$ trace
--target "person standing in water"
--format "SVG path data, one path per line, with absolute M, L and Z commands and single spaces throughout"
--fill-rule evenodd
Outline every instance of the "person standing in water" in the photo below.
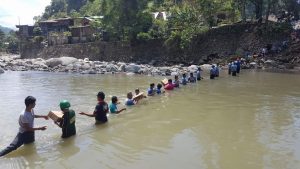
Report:
M 113 96 L 111 99 L 111 104 L 109 106 L 110 112 L 113 114 L 118 114 L 125 110 L 127 109 L 125 108 L 119 110 L 117 106 L 118 102 L 118 100 L 117 96 Z
M 237 74 L 241 73 L 240 72 L 241 67 L 241 63 L 240 59 L 237 59 L 236 63 L 237 69 Z
M 59 105 L 61 110 L 63 113 L 63 114 L 62 118 L 60 122 L 55 122 L 61 129 L 62 127 L 62 138 L 66 138 L 70 137 L 74 135 L 76 135 L 75 119 L 76 117 L 74 110 L 72 110 L 70 109 L 71 105 L 69 101 L 65 100 L 62 100 Z
M 188 82 L 191 83 L 196 83 L 196 78 L 194 77 L 194 73 L 191 72 L 190 75 L 189 79 L 188 77 Z
M 220 69 L 219 68 L 219 64 L 217 64 L 215 68 L 215 77 L 219 77 Z
M 183 85 L 187 85 L 188 80 L 187 80 L 185 72 L 182 76 L 181 84 Z
M 93 113 L 88 113 L 82 112 L 78 114 L 89 116 L 87 117 L 94 117 L 96 122 L 96 124 L 102 124 L 107 122 L 108 121 L 107 116 L 108 110 L 109 112 L 108 105 L 105 101 L 105 94 L 101 91 L 97 94 L 97 98 L 98 102 Z
M 173 84 L 175 88 L 179 88 L 180 84 L 179 78 L 178 75 L 175 75 L 175 78 Z
M 214 79 L 215 77 L 215 65 L 212 65 L 212 68 L 210 70 L 210 79 Z
M 202 79 L 201 74 L 202 69 L 199 67 L 196 73 L 197 81 L 200 81 Z
M 34 127 L 34 118 L 43 118 L 48 121 L 48 116 L 40 115 L 36 115 L 33 110 L 36 104 L 36 100 L 33 96 L 29 96 L 25 98 L 25 105 L 26 107 L 19 117 L 19 125 L 20 125 L 18 134 L 17 135 L 11 144 L 5 149 L 0 152 L 0 157 L 5 155 L 15 150 L 24 144 L 29 144 L 34 142 L 35 140 L 35 131 L 38 130 L 46 130 L 46 126 L 40 127 Z
M 232 65 L 231 61 L 228 65 L 228 74 L 231 75 L 231 69 Z
M 237 76 L 237 67 L 236 63 L 232 63 L 231 70 L 232 72 L 232 76 Z

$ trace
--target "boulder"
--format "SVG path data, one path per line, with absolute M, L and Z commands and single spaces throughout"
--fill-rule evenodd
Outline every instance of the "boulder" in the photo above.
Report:
M 61 59 L 57 58 L 53 58 L 46 60 L 46 63 L 45 63 L 47 66 L 52 68 L 62 64 L 62 63 Z
M 83 69 L 87 70 L 91 68 L 90 64 L 89 63 L 85 63 L 80 67 Z
M 118 69 L 119 72 L 125 72 L 126 70 L 126 64 L 124 63 L 125 64 L 121 64 Z
M 134 64 L 128 64 L 130 65 L 126 66 L 126 71 L 129 72 L 135 73 L 139 73 L 139 70 L 142 68 L 138 65 Z
M 85 58 L 83 61 L 86 63 L 89 63 L 89 58 Z
M 0 70 L 0 74 L 4 73 L 4 71 L 1 67 Z
M 206 71 L 211 69 L 212 67 L 213 66 L 209 64 L 205 64 L 200 66 L 202 70 L 206 70 Z
M 118 67 L 116 65 L 112 64 L 108 64 L 106 67 L 106 71 L 109 72 L 117 72 L 118 71 Z
M 77 62 L 77 59 L 73 57 L 62 57 L 58 58 L 61 60 L 63 66 L 66 66 L 74 63 Z
M 172 71 L 171 76 L 175 76 L 180 74 L 177 72 L 173 72 Z
M 188 67 L 189 72 L 196 72 L 198 70 L 198 66 L 196 65 L 192 65 Z

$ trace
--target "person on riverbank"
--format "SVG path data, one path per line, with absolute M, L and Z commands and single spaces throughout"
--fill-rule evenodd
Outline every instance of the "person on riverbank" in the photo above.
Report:
M 194 77 L 194 73 L 191 72 L 190 75 L 189 79 L 188 77 L 188 82 L 191 83 L 196 83 L 196 78 Z
M 57 124 L 61 129 L 62 127 L 62 138 L 66 138 L 70 137 L 74 135 L 76 135 L 75 119 L 76 117 L 74 110 L 70 109 L 71 105 L 69 101 L 65 100 L 62 100 L 59 105 L 61 110 L 63 113 L 63 115 L 61 121 L 54 123 Z
M 118 100 L 117 96 L 113 96 L 111 99 L 111 104 L 109 105 L 109 109 L 111 113 L 116 114 L 122 113 L 121 112 L 126 110 L 126 108 L 123 108 L 119 110 L 117 106 L 118 102 Z
M 128 106 L 132 106 L 136 104 L 137 104 L 137 100 L 136 102 L 133 98 L 133 96 L 132 92 L 128 92 L 127 94 L 127 98 L 125 102 L 125 105 Z
M 188 80 L 187 80 L 185 72 L 182 76 L 181 84 L 183 85 L 187 85 Z
M 164 84 L 164 89 L 167 90 L 173 90 L 174 88 L 174 86 L 172 82 L 172 79 L 169 79 L 167 84 L 165 86 Z
M 201 74 L 202 69 L 199 67 L 196 73 L 197 81 L 200 81 L 202 79 Z
M 174 80 L 173 85 L 175 88 L 179 88 L 180 87 L 180 83 L 178 75 L 175 75 L 175 76 Z
M 232 76 L 237 76 L 237 66 L 235 62 L 233 62 L 231 68 Z
M 89 117 L 94 117 L 96 122 L 96 124 L 100 124 L 105 123 L 108 121 L 107 116 L 108 111 L 109 111 L 107 103 L 105 101 L 105 94 L 101 91 L 97 94 L 97 98 L 98 102 L 93 113 L 88 113 L 82 112 L 79 114 L 84 115 L 85 115 Z
M 15 150 L 24 144 L 29 144 L 34 142 L 35 140 L 35 131 L 38 130 L 42 130 L 42 131 L 46 130 L 46 126 L 38 127 L 34 127 L 34 118 L 43 118 L 48 121 L 48 116 L 40 115 L 36 115 L 33 110 L 36 104 L 36 100 L 33 96 L 29 96 L 25 98 L 25 105 L 26 107 L 19 117 L 19 125 L 20 125 L 18 134 L 17 135 L 11 144 L 6 148 L 0 152 L 0 157 L 5 155 Z
M 210 70 L 210 79 L 214 79 L 215 77 L 215 65 L 212 65 L 212 68 Z
M 147 92 L 148 96 L 154 96 L 155 94 L 155 88 L 154 90 L 155 84 L 153 83 L 151 83 L 149 88 Z

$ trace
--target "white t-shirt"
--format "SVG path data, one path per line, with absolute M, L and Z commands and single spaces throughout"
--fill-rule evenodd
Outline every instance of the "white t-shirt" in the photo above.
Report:
M 24 128 L 24 124 L 27 124 L 25 123 L 29 124 L 29 127 L 33 128 L 34 124 L 34 113 L 33 109 L 32 112 L 28 112 L 25 110 L 20 114 L 19 119 L 19 126 L 20 124 L 19 131 L 21 133 L 23 133 L 27 130 Z

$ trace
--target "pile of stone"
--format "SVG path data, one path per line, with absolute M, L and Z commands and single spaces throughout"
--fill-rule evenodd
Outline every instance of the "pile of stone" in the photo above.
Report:
M 68 57 L 52 58 L 46 60 L 41 58 L 31 59 L 22 59 L 18 56 L 0 56 L 0 73 L 6 71 L 35 71 L 58 72 L 78 73 L 85 74 L 94 74 L 117 73 L 126 73 L 129 75 L 134 74 L 157 75 L 161 75 L 165 76 L 182 74 L 183 73 L 196 72 L 198 67 L 199 66 L 193 65 L 187 67 L 183 65 L 176 65 L 169 67 L 155 67 L 150 64 L 138 64 L 132 63 L 116 62 L 92 61 L 87 58 L 83 59 L 77 59 L 72 57 Z M 209 65 L 202 65 L 202 70 L 209 70 L 211 66 Z

